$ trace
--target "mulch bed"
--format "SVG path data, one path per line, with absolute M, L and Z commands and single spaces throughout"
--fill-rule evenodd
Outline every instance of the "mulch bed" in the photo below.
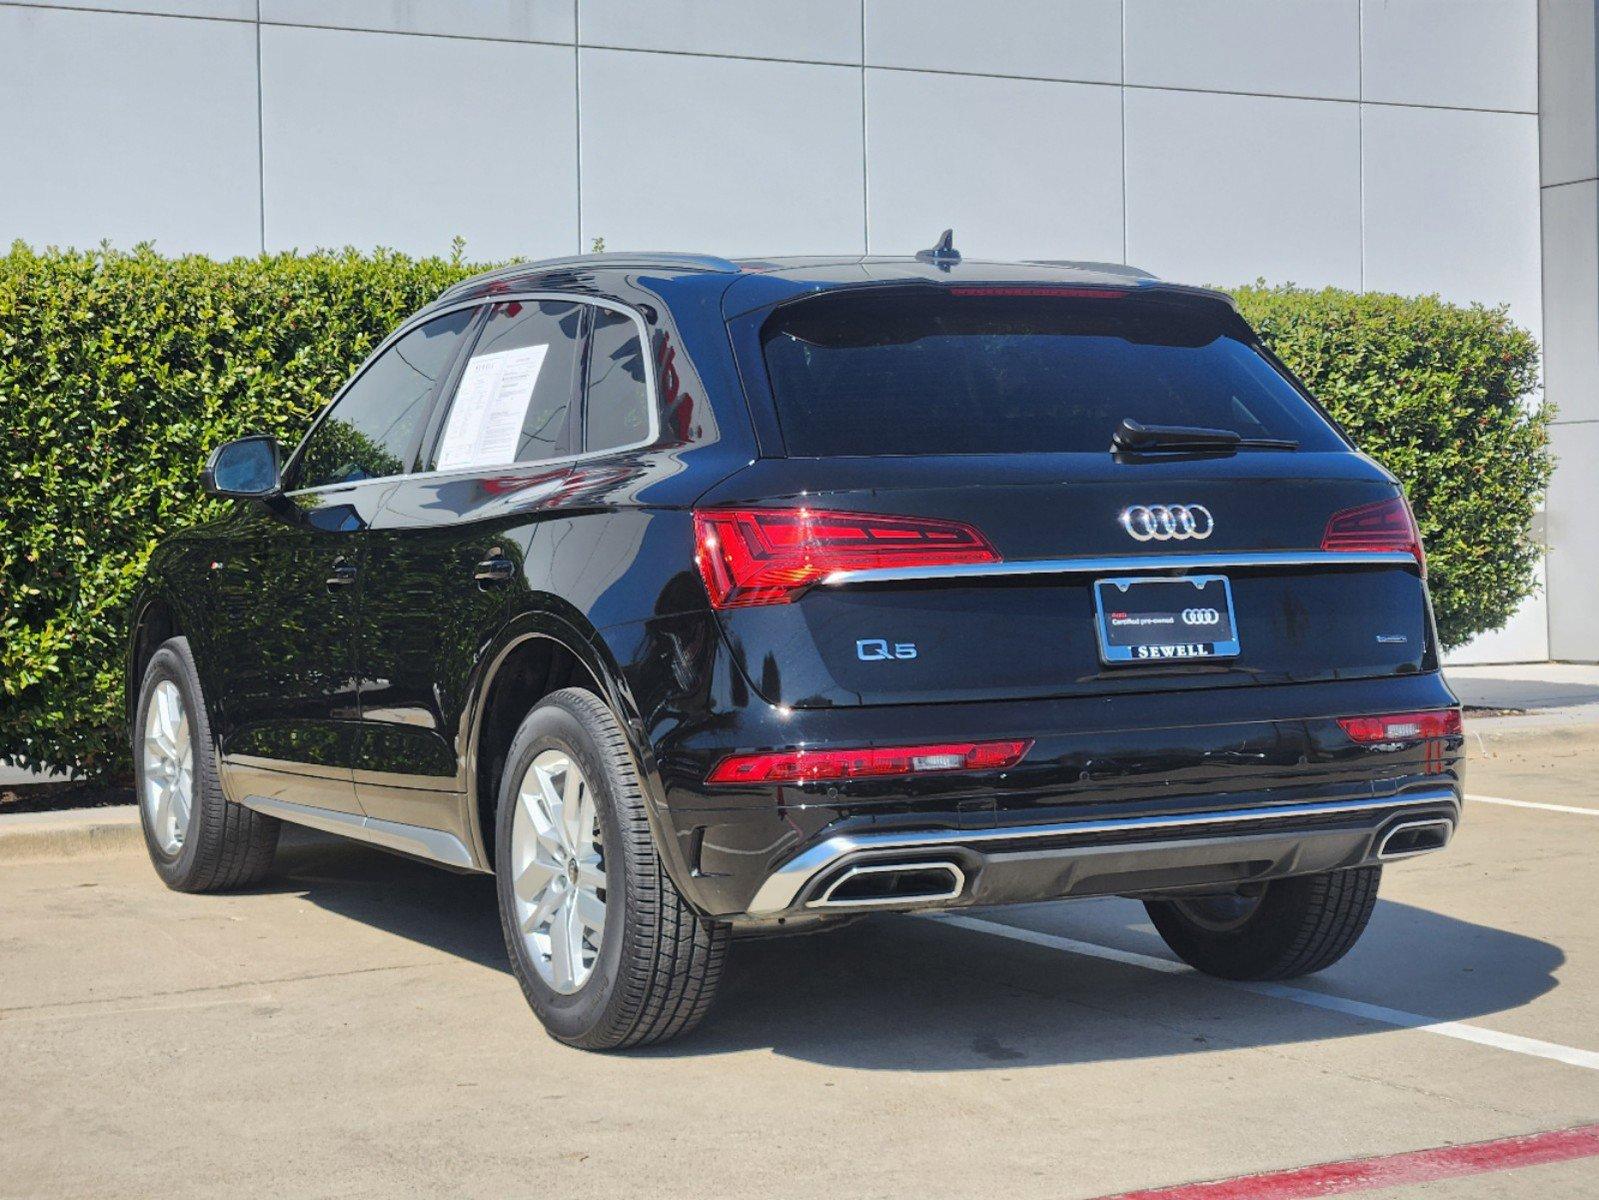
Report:
M 132 786 L 95 782 L 69 781 L 29 784 L 0 784 L 0 814 L 47 812 L 130 804 L 135 801 Z

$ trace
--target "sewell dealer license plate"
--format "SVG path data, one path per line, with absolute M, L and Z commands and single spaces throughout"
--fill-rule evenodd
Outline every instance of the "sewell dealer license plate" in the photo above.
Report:
M 1157 662 L 1235 657 L 1240 651 L 1229 579 L 1211 575 L 1176 578 L 1112 578 L 1096 580 L 1094 586 L 1100 656 L 1106 664 Z

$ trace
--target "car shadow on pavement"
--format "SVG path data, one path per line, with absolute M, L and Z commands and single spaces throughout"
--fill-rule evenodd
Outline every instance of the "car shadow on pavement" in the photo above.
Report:
M 1256 995 L 1193 973 L 1170 974 L 908 916 L 876 916 L 827 933 L 735 942 L 716 1007 L 699 1030 L 672 1043 L 635 1052 L 665 1058 L 765 1049 L 796 1059 L 857 1069 L 942 1070 L 1016 1069 L 1036 1065 L 1157 1057 L 1247 1046 L 1273 1046 L 1366 1033 L 1381 1027 L 1346 1015 Z M 1340 964 L 1295 986 L 1450 1021 L 1470 1020 L 1518 1007 L 1553 989 L 1566 955 L 1554 944 L 1395 901 L 1381 901 L 1363 941 Z M 508 972 L 491 878 L 450 873 L 345 842 L 296 832 L 285 839 L 269 890 L 299 894 L 321 908 L 475 963 Z M 980 918 L 1168 958 L 1136 902 L 1111 899 L 974 911 Z

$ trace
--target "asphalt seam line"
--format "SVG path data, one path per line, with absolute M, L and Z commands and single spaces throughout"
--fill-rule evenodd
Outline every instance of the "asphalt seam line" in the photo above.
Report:
M 1200 976 L 1184 963 L 969 916 L 928 914 L 928 920 L 1061 951 L 1087 956 L 1172 975 L 1191 975 L 1225 988 L 1314 1007 L 1381 1024 L 1441 1036 L 1599 1071 L 1599 1052 L 1501 1032 L 1461 1022 L 1445 1021 L 1396 1009 L 1273 982 L 1230 981 Z

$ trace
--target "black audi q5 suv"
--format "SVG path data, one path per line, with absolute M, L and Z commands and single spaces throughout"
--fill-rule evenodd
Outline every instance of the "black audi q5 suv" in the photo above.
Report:
M 595 1050 L 652 1042 L 689 1030 L 707 1011 L 734 934 L 806 930 L 859 915 L 1108 895 L 1140 898 L 1172 950 L 1197 969 L 1233 979 L 1282 978 L 1319 970 L 1349 951 L 1371 916 L 1383 862 L 1444 847 L 1461 817 L 1461 714 L 1441 675 L 1419 534 L 1396 478 L 1361 453 L 1242 320 L 1229 298 L 1114 265 L 961 261 L 947 246 L 915 257 L 734 261 L 680 254 L 607 254 L 519 265 L 455 285 L 383 342 L 287 455 L 264 436 L 220 446 L 203 470 L 209 492 L 238 499 L 225 516 L 160 544 L 132 612 L 127 704 L 145 836 L 158 873 L 181 891 L 244 887 L 269 870 L 282 821 L 334 832 L 463 872 L 493 872 L 509 959 L 529 1003 L 555 1038 Z

